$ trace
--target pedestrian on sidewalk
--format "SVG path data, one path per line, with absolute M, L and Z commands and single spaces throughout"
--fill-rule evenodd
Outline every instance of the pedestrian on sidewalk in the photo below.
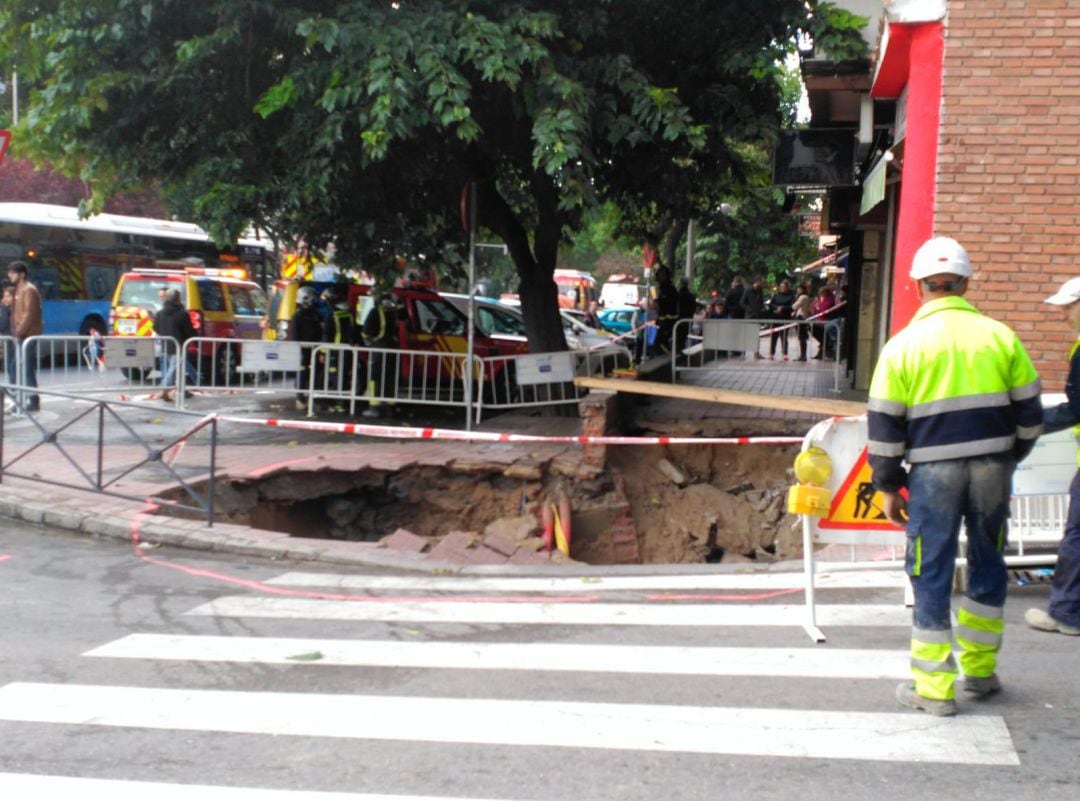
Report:
M 817 298 L 811 303 L 811 316 L 815 318 L 811 323 L 811 334 L 817 342 L 817 353 L 811 358 L 822 361 L 826 355 L 826 350 L 824 330 L 827 322 L 825 316 L 835 305 L 835 296 L 828 285 L 823 285 L 818 291 Z
M 682 277 L 680 281 L 676 299 L 677 313 L 677 320 L 693 320 L 697 309 L 697 303 L 696 296 L 690 288 L 688 278 Z M 681 354 L 685 347 L 686 340 L 691 331 L 692 322 L 678 328 L 676 340 L 676 353 Z
M 37 352 L 36 341 L 32 340 L 28 343 L 24 344 L 27 339 L 41 335 L 43 331 L 42 309 L 40 295 L 35 285 L 29 281 L 27 265 L 20 261 L 12 261 L 7 268 L 7 277 L 14 289 L 14 296 L 11 321 L 12 333 L 16 340 L 16 347 L 22 348 L 23 358 L 22 380 L 25 386 L 36 388 Z M 9 384 L 16 385 L 20 382 L 17 366 L 19 359 L 8 360 L 7 372 Z M 40 410 L 40 400 L 37 394 L 25 396 L 23 409 L 28 412 L 35 412 Z
M 764 278 L 760 276 L 756 276 L 750 287 L 746 288 L 742 296 L 741 305 L 745 319 L 761 322 L 765 314 Z M 754 358 L 761 359 L 760 347 L 755 347 Z
M 1052 580 L 1048 610 L 1033 608 L 1026 611 L 1025 619 L 1029 626 L 1041 631 L 1056 632 L 1075 636 L 1080 635 L 1080 469 L 1071 481 L 1069 506 L 1064 535 L 1059 545 L 1057 561 Z M 1065 387 L 1066 401 L 1045 411 L 1044 431 L 1050 433 L 1073 427 L 1075 435 L 1080 436 L 1080 338 L 1069 349 L 1069 372 Z M 1056 294 L 1046 299 L 1047 303 L 1058 307 L 1075 334 L 1080 337 L 1080 278 L 1074 278 L 1065 282 Z
M 1039 377 L 1022 343 L 1010 327 L 983 315 L 964 298 L 973 270 L 966 250 L 952 238 L 936 237 L 920 246 L 909 271 L 922 305 L 908 325 L 885 344 L 872 378 L 868 403 L 869 451 L 873 487 L 883 493 L 883 511 L 891 522 L 907 529 L 906 567 L 914 592 L 911 668 L 914 681 L 897 687 L 896 698 L 901 705 L 939 715 L 954 715 L 957 666 L 953 653 L 950 605 L 960 525 L 966 525 L 968 578 L 966 595 L 959 606 L 956 638 L 965 691 L 975 697 L 988 696 L 1001 688 L 995 667 L 1004 629 L 1003 610 L 1007 588 L 1007 573 L 1002 553 L 1006 540 L 1012 477 L 1017 464 L 1031 452 L 1043 424 Z
M 781 281 L 778 287 L 771 296 L 769 302 L 770 316 L 777 320 L 771 333 L 769 359 L 776 359 L 776 343 L 780 342 L 783 359 L 787 361 L 788 353 L 789 331 L 786 321 L 791 319 L 796 296 L 792 289 L 789 281 L 785 279 Z
M 805 321 L 810 314 L 812 301 L 810 285 L 807 281 L 799 285 L 797 296 L 792 308 L 792 317 L 799 321 L 797 331 L 800 352 L 797 361 L 807 361 L 809 326 Z
M 185 372 L 185 378 L 188 383 L 197 383 L 198 376 L 193 366 L 187 357 L 187 340 L 197 336 L 188 311 L 184 308 L 179 289 L 171 289 L 166 294 L 164 304 L 155 315 L 153 324 L 155 336 L 173 339 L 177 346 L 174 351 L 170 345 L 166 345 L 165 354 L 165 365 L 161 379 L 161 401 L 173 401 L 172 388 L 176 380 L 178 364 L 183 363 Z

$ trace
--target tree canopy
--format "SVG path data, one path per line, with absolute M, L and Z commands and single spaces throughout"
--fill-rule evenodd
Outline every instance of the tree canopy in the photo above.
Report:
M 118 190 L 157 180 L 183 213 L 228 240 L 252 223 L 285 239 L 336 243 L 338 252 L 378 271 L 398 256 L 459 270 L 467 237 L 462 230 L 462 188 L 474 186 L 479 224 L 505 243 L 516 268 L 532 349 L 564 348 L 552 277 L 559 245 L 579 226 L 584 211 L 603 202 L 615 203 L 627 227 L 653 237 L 711 209 L 750 175 L 742 143 L 767 143 L 781 122 L 781 59 L 809 13 L 803 0 L 758 0 L 751 8 L 735 0 L 593 0 L 244 0 L 7 0 L 0 12 L 0 48 L 14 55 L 31 92 L 21 125 L 19 152 L 85 179 L 94 188 L 93 207 Z

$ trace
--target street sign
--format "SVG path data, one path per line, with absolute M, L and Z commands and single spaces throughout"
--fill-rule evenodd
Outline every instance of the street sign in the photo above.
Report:
M 882 493 L 874 489 L 871 480 L 872 474 L 868 459 L 868 450 L 864 447 L 849 470 L 846 477 L 833 497 L 827 517 L 819 522 L 819 527 L 825 529 L 856 529 L 866 531 L 898 531 L 897 527 L 886 519 L 883 510 Z
M 301 343 L 296 341 L 278 341 L 250 340 L 243 343 L 241 371 L 247 373 L 272 372 L 294 372 L 302 369 Z
M 0 129 L 0 163 L 2 163 L 11 140 L 11 131 Z

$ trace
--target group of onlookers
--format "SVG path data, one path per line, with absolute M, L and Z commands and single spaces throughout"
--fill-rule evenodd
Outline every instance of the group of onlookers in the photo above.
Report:
M 743 277 L 736 275 L 723 298 L 710 301 L 706 306 L 702 315 L 704 319 L 740 319 L 769 321 L 770 332 L 768 353 L 763 358 L 788 358 L 790 337 L 794 333 L 799 346 L 799 354 L 792 360 L 799 361 L 835 358 L 842 324 L 840 309 L 844 299 L 845 289 L 830 282 L 823 285 L 815 291 L 808 280 L 793 288 L 791 281 L 783 278 L 771 293 L 767 293 L 764 279 L 758 276 L 748 285 Z M 808 344 L 811 337 L 817 342 L 816 355 L 809 357 Z M 794 321 L 789 325 L 776 324 L 782 321 Z

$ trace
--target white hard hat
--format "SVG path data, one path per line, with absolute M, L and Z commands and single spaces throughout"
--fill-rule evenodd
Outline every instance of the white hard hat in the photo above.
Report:
M 1080 278 L 1072 278 L 1065 282 L 1055 294 L 1047 298 L 1044 302 L 1052 305 L 1063 306 L 1069 305 L 1080 299 Z
M 914 255 L 909 277 L 914 280 L 921 280 L 937 274 L 950 274 L 966 278 L 972 276 L 972 267 L 966 250 L 954 239 L 947 237 L 935 237 L 924 243 Z
M 300 304 L 306 306 L 314 304 L 317 298 L 317 294 L 314 288 L 308 286 L 299 288 L 297 295 L 297 299 Z

